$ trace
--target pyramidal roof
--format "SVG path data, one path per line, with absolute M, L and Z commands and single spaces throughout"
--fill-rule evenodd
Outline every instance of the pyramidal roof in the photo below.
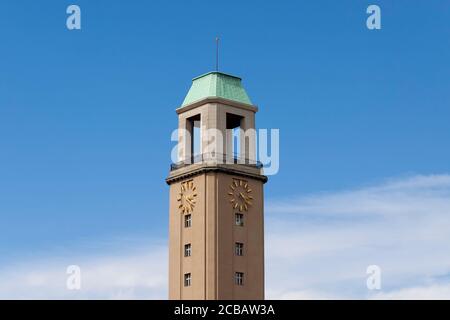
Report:
M 251 101 L 241 83 L 241 78 L 220 72 L 215 71 L 204 74 L 193 79 L 191 87 L 182 104 L 183 107 L 206 98 L 218 97 L 242 103 L 252 105 Z

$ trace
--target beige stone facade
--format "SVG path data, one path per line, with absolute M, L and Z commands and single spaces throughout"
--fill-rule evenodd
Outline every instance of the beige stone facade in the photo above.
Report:
M 264 299 L 264 231 L 263 208 L 263 181 L 248 177 L 244 177 L 224 172 L 211 170 L 170 184 L 170 204 L 169 295 L 169 299 Z M 233 182 L 233 177 L 247 182 L 252 190 L 254 201 L 247 211 L 242 212 L 233 208 L 229 200 L 228 191 L 229 187 Z M 179 205 L 177 200 L 181 187 L 181 182 L 192 181 L 197 191 L 197 202 L 191 214 L 192 222 L 190 228 L 184 225 L 185 214 L 179 212 Z M 242 285 L 235 285 L 235 272 L 242 272 L 244 276 Z M 235 248 L 236 243 L 243 243 L 243 256 L 236 256 Z M 191 244 L 192 250 L 191 256 L 184 257 L 184 248 L 185 244 Z M 236 225 L 235 216 L 236 212 L 243 215 L 243 226 Z M 184 275 L 191 273 L 191 286 L 184 286 Z

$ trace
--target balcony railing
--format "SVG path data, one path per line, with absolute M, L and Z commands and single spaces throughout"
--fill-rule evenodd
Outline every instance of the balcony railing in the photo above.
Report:
M 263 168 L 263 164 L 259 161 L 249 159 L 240 157 L 236 154 L 231 155 L 227 154 L 216 153 L 206 153 L 192 156 L 187 159 L 186 160 L 171 164 L 170 169 L 171 171 L 185 167 L 194 164 L 199 164 L 208 162 L 212 162 L 220 164 L 236 164 L 253 167 L 259 169 Z

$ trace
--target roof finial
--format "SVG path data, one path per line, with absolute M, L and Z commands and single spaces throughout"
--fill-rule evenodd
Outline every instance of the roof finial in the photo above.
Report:
M 216 36 L 216 71 L 220 70 L 219 69 L 219 38 L 220 37 Z

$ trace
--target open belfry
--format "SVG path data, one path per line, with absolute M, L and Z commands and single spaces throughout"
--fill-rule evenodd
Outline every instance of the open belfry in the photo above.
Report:
M 264 299 L 264 209 L 263 186 L 267 179 L 263 174 L 263 167 L 256 159 L 256 144 L 255 115 L 259 108 L 252 104 L 238 77 L 219 72 L 210 72 L 193 79 L 191 87 L 183 103 L 176 111 L 178 115 L 178 159 L 171 166 L 170 173 L 166 180 L 170 187 L 169 230 L 169 299 Z

